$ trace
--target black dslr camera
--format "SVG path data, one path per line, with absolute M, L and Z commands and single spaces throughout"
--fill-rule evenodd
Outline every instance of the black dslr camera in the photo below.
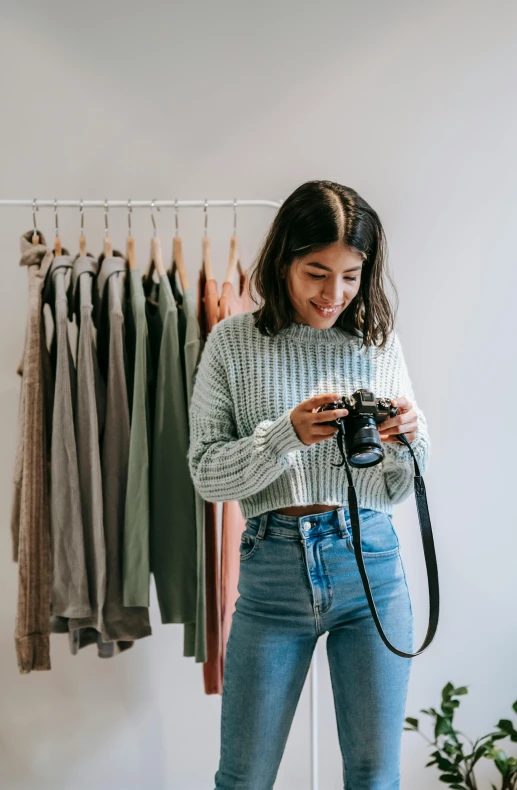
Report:
M 337 426 L 344 435 L 345 439 L 346 455 L 350 464 L 355 467 L 370 467 L 380 462 L 384 457 L 382 443 L 377 426 L 387 419 L 395 416 L 398 412 L 397 407 L 393 406 L 390 398 L 376 398 L 371 391 L 362 388 L 357 390 L 350 396 L 344 396 L 336 401 L 319 407 L 317 411 L 333 410 L 346 408 L 349 413 L 343 417 L 321 423 Z

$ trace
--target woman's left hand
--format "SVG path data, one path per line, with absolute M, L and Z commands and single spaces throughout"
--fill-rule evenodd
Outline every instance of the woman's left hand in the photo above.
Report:
M 417 437 L 417 429 L 418 415 L 413 409 L 409 400 L 403 397 L 399 397 L 391 400 L 391 404 L 397 407 L 398 411 L 397 415 L 378 424 L 379 433 L 382 440 L 388 442 L 396 442 L 401 443 L 396 434 L 404 433 L 410 443 Z

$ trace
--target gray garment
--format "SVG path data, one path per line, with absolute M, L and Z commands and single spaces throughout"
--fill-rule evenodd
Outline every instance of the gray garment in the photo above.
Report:
M 78 385 L 76 391 L 75 414 L 75 425 L 85 552 L 91 615 L 81 618 L 53 618 L 52 629 L 54 633 L 68 633 L 71 654 L 77 654 L 80 649 L 95 643 L 99 658 L 109 658 L 132 646 L 132 641 L 106 641 L 109 637 L 104 627 L 103 617 L 106 583 L 106 554 L 103 519 L 103 502 L 100 445 L 103 432 L 106 406 L 106 388 L 99 369 L 95 341 L 95 329 L 92 318 L 92 283 L 98 269 L 98 261 L 90 255 L 84 257 L 76 256 L 72 271 L 72 299 L 78 327 L 77 368 Z
M 98 331 L 97 346 L 102 355 L 103 365 L 101 369 L 106 379 L 106 411 L 101 453 L 103 500 L 103 513 L 106 553 L 106 592 L 103 613 L 106 639 L 130 641 L 151 635 L 148 607 L 124 607 L 122 569 L 123 541 L 129 453 L 130 425 L 127 387 L 123 305 L 126 262 L 122 256 L 106 258 L 102 261 L 96 281 L 96 303 L 95 313 Z
M 95 345 L 95 333 L 92 317 L 92 282 L 98 268 L 98 262 L 93 256 L 76 257 L 73 265 L 72 280 L 72 292 L 78 330 L 77 361 L 77 371 L 78 385 L 76 395 L 76 437 L 85 553 L 91 614 L 87 617 L 70 619 L 68 623 L 71 652 L 75 654 L 79 648 L 91 642 L 99 643 L 99 655 L 105 655 L 102 639 L 103 627 L 102 611 L 105 597 L 106 575 L 106 558 L 103 521 L 103 507 L 100 450 L 100 439 L 103 429 L 105 409 L 105 386 L 99 371 Z M 113 655 L 114 643 L 109 643 L 108 651 Z M 88 628 L 88 633 L 78 631 Z
M 48 273 L 43 298 L 51 307 L 55 327 L 51 350 L 54 372 L 54 393 L 51 446 L 51 473 L 50 496 L 52 576 L 52 616 L 69 617 L 85 617 L 91 615 L 85 557 L 77 454 L 74 423 L 74 409 L 76 385 L 76 373 L 68 336 L 68 291 L 71 277 L 72 259 L 65 254 L 54 258 Z

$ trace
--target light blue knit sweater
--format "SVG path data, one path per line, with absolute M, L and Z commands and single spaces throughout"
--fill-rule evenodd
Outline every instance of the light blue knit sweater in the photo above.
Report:
M 430 448 L 426 419 L 416 402 L 398 334 L 394 330 L 384 350 L 360 348 L 361 340 L 336 327 L 322 329 L 294 322 L 273 338 L 263 336 L 255 326 L 252 312 L 227 317 L 216 324 L 209 334 L 199 360 L 189 412 L 190 438 L 188 458 L 191 477 L 202 498 L 209 502 L 238 500 L 244 519 L 282 507 L 313 504 L 346 505 L 348 484 L 344 467 L 330 465 L 342 461 L 335 435 L 311 445 L 306 445 L 298 438 L 290 419 L 290 411 L 302 401 L 317 394 L 332 393 L 351 395 L 357 388 L 368 388 L 377 397 L 408 397 L 418 415 L 418 435 L 411 444 L 423 476 L 426 469 Z M 383 442 L 384 460 L 366 469 L 351 468 L 359 506 L 393 514 L 393 504 L 402 502 L 413 492 L 414 464 L 408 448 L 401 443 Z

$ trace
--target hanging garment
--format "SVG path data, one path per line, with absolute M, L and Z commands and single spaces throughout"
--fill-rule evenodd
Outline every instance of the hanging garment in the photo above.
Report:
M 221 289 L 221 295 L 219 301 L 219 321 L 227 317 L 227 316 L 245 312 L 253 312 L 256 307 L 251 297 L 249 278 L 246 272 L 238 271 L 239 281 L 238 296 L 235 292 L 235 288 L 232 282 L 223 282 Z
M 227 643 L 231 627 L 235 603 L 239 595 L 238 590 L 238 585 L 240 566 L 240 558 L 239 547 L 242 533 L 245 527 L 245 521 L 237 499 L 222 502 L 221 597 L 221 671 L 224 680 L 224 665 Z M 239 271 L 239 292 L 237 296 L 232 282 L 223 282 L 221 290 L 221 297 L 219 303 L 219 319 L 222 320 L 231 315 L 248 312 L 253 312 L 255 306 L 251 298 L 248 274 Z
M 126 316 L 126 334 L 128 357 L 129 402 L 131 421 L 128 468 L 128 479 L 125 508 L 123 560 L 123 601 L 125 606 L 150 606 L 150 469 L 151 437 L 151 419 L 149 397 L 151 355 L 146 316 L 146 303 L 140 270 L 134 269 L 125 274 L 129 285 Z
M 50 669 L 50 592 L 51 576 L 50 543 L 49 464 L 49 440 L 48 427 L 45 423 L 49 378 L 49 360 L 45 342 L 42 307 L 42 291 L 47 273 L 53 258 L 52 250 L 47 249 L 43 235 L 38 230 L 39 244 L 31 244 L 33 231 L 27 231 L 21 238 L 21 254 L 20 265 L 28 267 L 29 294 L 28 310 L 23 357 L 18 372 L 21 376 L 21 384 L 18 419 L 18 435 L 11 519 L 14 558 L 18 563 L 18 595 L 15 634 L 15 644 L 18 668 L 21 673 Z
M 183 388 L 178 333 L 178 311 L 167 275 L 159 277 L 159 284 L 153 283 L 152 277 L 144 279 L 144 290 L 148 296 L 147 305 L 150 344 L 155 347 L 152 353 L 155 373 L 153 384 L 154 397 L 151 475 L 151 526 L 150 535 L 151 569 L 154 576 L 162 623 L 186 623 L 195 622 L 197 595 L 196 523 L 194 489 L 188 466 L 188 418 Z
M 92 317 L 92 283 L 98 269 L 98 261 L 91 255 L 75 257 L 72 272 L 72 291 L 71 310 L 75 313 L 78 330 L 77 359 L 76 367 L 78 385 L 76 389 L 75 418 L 76 439 L 86 564 L 91 615 L 83 618 L 65 618 L 52 616 L 52 632 L 68 634 L 70 652 L 74 655 L 81 649 L 91 644 L 96 644 L 98 657 L 109 658 L 134 645 L 132 641 L 104 641 L 104 637 L 108 638 L 104 628 L 102 612 L 105 598 L 106 574 L 106 558 L 103 517 L 102 476 L 101 470 L 100 447 L 104 425 L 106 394 L 105 385 L 99 370 L 94 337 L 95 333 Z
M 197 316 L 194 292 L 190 287 L 181 294 L 176 281 L 176 263 L 173 264 L 169 279 L 173 293 L 178 306 L 178 329 L 182 363 L 183 377 L 187 407 L 187 419 L 193 388 L 195 373 L 200 357 L 200 329 Z M 194 488 L 196 527 L 197 575 L 196 622 L 184 624 L 184 657 L 195 657 L 196 663 L 204 663 L 207 659 L 206 632 L 206 588 L 205 575 L 206 571 L 204 521 L 204 501 Z
M 204 686 L 206 694 L 222 694 L 221 637 L 221 613 L 219 589 L 216 502 L 205 502 L 204 509 L 205 531 L 205 553 L 206 571 L 205 575 L 206 593 L 206 622 L 207 660 L 203 665 Z M 200 328 L 202 346 L 201 355 L 209 333 L 219 320 L 219 300 L 217 282 L 214 278 L 207 281 L 205 271 L 202 265 L 198 282 L 198 317 Z
M 50 351 L 54 381 L 54 394 L 52 408 L 51 462 L 50 475 L 50 525 L 52 568 L 51 603 L 52 617 L 77 618 L 91 616 L 84 542 L 79 476 L 74 419 L 77 381 L 76 372 L 68 335 L 68 322 L 72 261 L 70 255 L 64 254 L 54 257 L 46 278 L 42 296 L 43 304 L 49 305 L 54 323 Z
M 180 357 L 182 376 L 182 381 L 184 392 L 184 400 L 186 404 L 188 400 L 187 391 L 185 355 L 184 351 L 187 325 L 183 293 L 179 289 L 176 279 L 177 265 L 173 263 L 171 271 L 167 272 L 169 281 L 177 309 L 178 339 L 180 351 Z
M 121 255 L 100 259 L 100 268 L 95 282 L 94 299 L 94 317 L 97 327 L 97 344 L 99 365 L 106 384 L 106 409 L 104 431 L 101 450 L 103 501 L 103 517 L 106 551 L 106 591 L 103 615 L 106 636 L 105 641 L 123 640 L 129 642 L 151 634 L 148 609 L 144 607 L 123 607 L 122 555 L 130 437 L 130 424 L 126 377 L 127 359 L 124 338 L 124 286 L 126 267 L 126 260 Z
M 105 597 L 106 579 L 106 557 L 103 516 L 102 474 L 101 469 L 100 446 L 104 425 L 106 394 L 104 382 L 100 374 L 95 344 L 95 332 L 92 316 L 92 294 L 93 282 L 98 270 L 98 261 L 91 255 L 75 257 L 72 272 L 72 308 L 75 314 L 78 330 L 77 359 L 76 367 L 78 383 L 75 410 L 76 439 L 86 564 L 91 615 L 87 617 L 70 619 L 67 624 L 70 649 L 73 655 L 88 644 L 97 643 L 99 657 L 109 657 L 115 654 L 114 642 L 103 642 L 104 627 L 102 614 Z

